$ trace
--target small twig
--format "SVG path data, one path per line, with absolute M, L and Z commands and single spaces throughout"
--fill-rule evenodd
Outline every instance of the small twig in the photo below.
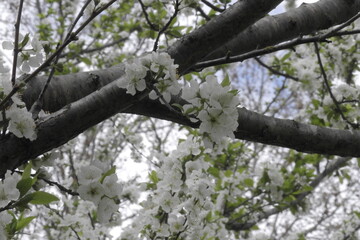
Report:
M 165 25 L 159 32 L 156 39 L 154 44 L 153 51 L 156 51 L 158 47 L 158 44 L 160 36 L 165 32 L 170 25 L 171 23 L 176 17 L 178 13 L 179 9 L 179 4 L 180 6 L 179 0 L 177 0 L 175 1 L 174 12 L 172 16 L 171 16 L 169 20 Z
M 141 6 L 143 13 L 145 17 L 146 21 L 152 30 L 157 31 L 159 30 L 159 28 L 153 24 L 150 20 L 147 12 L 146 11 L 144 3 L 143 4 L 142 0 L 138 0 Z
M 359 33 L 360 30 L 356 30 L 354 31 L 334 32 L 330 34 L 326 33 L 324 34 L 320 34 L 316 36 L 304 38 L 301 36 L 297 38 L 286 43 L 281 44 L 274 46 L 270 46 L 245 53 L 240 55 L 232 56 L 227 56 L 220 58 L 205 61 L 197 63 L 183 73 L 180 74 L 185 74 L 194 71 L 198 71 L 204 68 L 218 65 L 232 63 L 237 62 L 241 62 L 247 59 L 279 51 L 280 50 L 290 49 L 293 50 L 295 46 L 308 43 L 319 42 L 323 42 L 328 41 L 325 39 L 335 36 L 340 36 Z
M 332 35 L 333 36 L 340 36 L 353 35 L 358 34 L 360 33 L 360 29 L 353 29 L 355 30 L 343 31 L 337 32 Z
M 327 33 L 323 35 L 323 37 L 324 39 L 334 35 L 334 34 L 338 32 L 342 29 L 349 25 L 353 22 L 357 20 L 360 16 L 360 12 L 359 12 L 347 21 L 340 25 L 336 27 Z
M 196 9 L 200 14 L 200 15 L 208 21 L 212 20 L 211 19 L 202 9 L 201 7 L 196 7 Z
M 212 4 L 206 0 L 201 0 L 202 4 L 203 3 L 215 11 L 219 12 L 223 12 L 225 10 L 223 9 L 222 9 Z
M 159 91 L 156 86 L 150 86 L 150 89 L 154 90 L 157 95 L 159 98 L 170 111 L 178 115 L 179 116 L 183 116 L 183 114 L 174 109 L 164 98 L 163 96 Z
M 22 13 L 23 5 L 24 0 L 20 0 L 17 18 L 15 25 L 15 37 L 14 44 L 13 57 L 12 74 L 11 78 L 11 82 L 13 86 L 15 85 L 16 77 L 16 71 L 18 55 L 20 51 L 19 46 L 19 37 L 20 31 L 21 17 Z
M 264 110 L 262 114 L 263 114 L 267 113 L 270 109 L 271 105 L 275 103 L 277 99 L 280 95 L 282 91 L 286 88 L 286 80 L 284 80 L 282 85 L 280 89 L 278 90 L 276 94 L 272 100 L 267 106 L 265 110 Z
M 99 47 L 93 48 L 91 48 L 85 49 L 79 52 L 79 55 L 84 54 L 86 54 L 100 51 L 105 49 L 109 47 L 111 47 L 115 45 L 125 41 L 128 40 L 128 37 L 124 38 L 122 38 L 118 40 L 105 44 Z M 65 53 L 62 53 L 60 56 L 60 58 L 62 58 L 69 54 L 69 52 Z
M 7 126 L 6 118 L 6 114 L 5 110 L 3 110 L 1 111 L 2 117 L 2 121 L 0 127 L 2 124 L 2 134 L 4 135 L 6 134 Z
M 359 128 L 359 124 L 351 123 L 353 122 L 349 121 L 340 108 L 339 103 L 333 94 L 328 80 L 327 77 L 327 75 L 324 69 L 324 66 L 323 66 L 320 54 L 320 51 L 317 42 L 314 42 L 315 50 L 320 68 L 320 70 L 322 75 L 327 89 L 334 104 L 342 119 L 349 124 L 352 128 L 356 129 Z
M 266 64 L 261 60 L 257 57 L 253 58 L 262 66 L 269 70 L 272 73 L 276 75 L 282 76 L 286 78 L 293 79 L 291 80 L 299 81 L 299 79 L 295 77 L 288 74 L 283 73 L 277 70 L 272 67 L 271 67 Z
M 73 196 L 79 196 L 79 193 L 76 192 L 71 190 L 72 189 L 69 189 L 54 181 L 49 180 L 45 178 L 43 178 L 38 176 L 38 179 L 40 179 L 47 183 L 48 184 L 52 186 L 56 186 L 60 191 L 64 192 Z
M 349 100 L 343 100 L 338 102 L 339 104 L 350 103 L 360 103 L 360 101 L 358 100 L 353 99 Z
M 16 201 L 12 201 L 14 200 L 11 201 L 5 206 L 1 208 L 0 207 L 0 212 L 4 212 L 2 211 L 13 209 L 15 206 Z
M 77 240 L 81 240 L 81 239 L 77 232 L 73 227 L 74 226 L 70 226 L 70 229 L 73 231 L 76 236 Z

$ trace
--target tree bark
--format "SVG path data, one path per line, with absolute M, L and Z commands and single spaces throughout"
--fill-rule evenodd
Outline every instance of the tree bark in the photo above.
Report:
M 182 38 L 171 46 L 168 50 L 168 52 L 179 66 L 178 70 L 181 75 L 189 68 L 205 56 L 214 49 L 218 48 L 242 31 L 263 17 L 275 7 L 284 0 L 242 0 L 233 5 L 229 9 L 213 19 L 203 26 Z
M 209 60 L 218 58 L 222 58 L 226 56 L 233 56 L 245 53 L 253 50 L 275 45 L 282 42 L 313 33 L 317 31 L 326 29 L 335 25 L 341 24 L 349 19 L 360 11 L 360 0 L 322 0 L 312 4 L 303 4 L 299 7 L 277 15 L 265 17 L 238 34 L 232 39 L 206 56 L 203 60 Z

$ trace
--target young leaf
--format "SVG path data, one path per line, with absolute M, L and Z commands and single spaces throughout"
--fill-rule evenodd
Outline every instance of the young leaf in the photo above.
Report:
M 40 191 L 38 191 L 30 194 L 32 194 L 32 199 L 29 203 L 37 205 L 39 204 L 43 205 L 48 204 L 54 201 L 58 201 L 60 199 L 58 198 L 52 194 L 46 192 Z
M 36 218 L 36 216 L 30 216 L 32 217 L 20 218 L 17 222 L 16 227 L 16 231 L 19 231 L 26 227 L 32 220 Z

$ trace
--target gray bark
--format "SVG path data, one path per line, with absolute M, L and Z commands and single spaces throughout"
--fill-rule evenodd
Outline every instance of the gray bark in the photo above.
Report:
M 360 1 L 354 0 L 322 0 L 312 4 L 303 4 L 298 8 L 290 10 L 284 13 L 272 16 L 268 16 L 260 20 L 240 33 L 235 37 L 202 59 L 207 60 L 242 54 L 253 50 L 275 45 L 279 43 L 305 35 L 307 35 L 345 22 L 360 11 Z

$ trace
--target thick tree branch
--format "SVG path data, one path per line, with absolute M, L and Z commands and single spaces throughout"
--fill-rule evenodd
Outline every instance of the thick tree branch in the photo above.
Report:
M 312 4 L 302 4 L 299 8 L 293 9 L 281 14 L 272 16 L 268 16 L 260 20 L 240 33 L 226 44 L 223 44 L 217 49 L 204 58 L 202 61 L 220 58 L 230 55 L 233 56 L 249 52 L 253 50 L 275 45 L 281 42 L 289 40 L 337 25 L 346 21 L 355 15 L 360 11 L 360 0 L 353 0 L 349 1 L 343 0 L 322 0 Z
M 131 113 L 163 119 L 178 123 L 195 128 L 199 125 L 188 121 L 188 119 L 180 117 L 161 103 L 145 98 L 138 98 L 125 93 L 125 90 L 117 88 L 116 82 L 112 82 L 104 87 L 52 114 L 38 124 L 38 136 L 36 140 L 32 142 L 28 140 L 17 138 L 13 135 L 9 134 L 0 138 L 0 175 L 5 173 L 6 169 L 13 169 L 29 159 L 33 158 L 54 148 L 60 146 L 90 127 L 110 117 L 119 112 L 126 113 Z M 311 125 L 303 124 L 290 120 L 285 120 L 261 115 L 242 108 L 239 111 L 239 126 L 235 134 L 236 138 L 259 142 L 266 144 L 290 148 L 303 152 L 326 154 L 331 154 L 345 156 L 360 157 L 360 131 L 350 131 L 319 127 Z M 172 101 L 182 104 L 185 102 L 175 96 Z
M 263 17 L 275 7 L 284 0 L 242 0 L 244 1 L 239 1 L 221 14 L 208 22 L 207 24 L 185 36 L 178 41 L 168 49 L 168 53 L 175 59 L 175 63 L 179 65 L 179 73 L 181 74 L 194 64 L 203 58 L 208 53 L 221 46 L 240 32 Z

